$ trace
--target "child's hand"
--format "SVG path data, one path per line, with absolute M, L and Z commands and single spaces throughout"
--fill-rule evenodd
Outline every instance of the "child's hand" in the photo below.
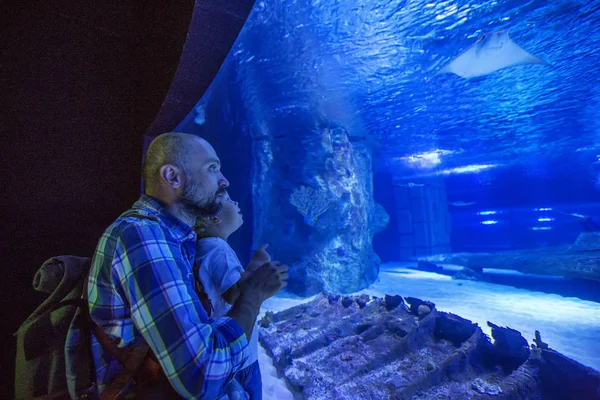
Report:
M 264 264 L 271 261 L 271 256 L 265 251 L 269 244 L 264 244 L 257 249 L 253 254 L 250 263 L 248 264 L 247 271 L 254 271 Z
M 259 262 L 262 264 L 261 265 L 272 260 L 266 249 L 268 246 L 268 244 L 265 244 L 261 246 L 253 253 L 251 261 L 255 262 Z

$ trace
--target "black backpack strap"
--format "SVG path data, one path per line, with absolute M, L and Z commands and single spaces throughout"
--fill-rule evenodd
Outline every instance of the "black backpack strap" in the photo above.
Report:
M 193 270 L 195 285 L 196 294 L 197 294 L 203 307 L 207 313 L 210 318 L 213 314 L 214 310 L 211 300 L 205 290 L 200 278 L 199 272 L 200 264 L 194 261 Z
M 68 300 L 68 303 L 77 304 L 79 309 L 75 316 L 73 323 L 80 330 L 80 337 L 76 349 L 76 360 L 86 360 L 86 362 L 78 362 L 75 388 L 77 399 L 82 399 L 91 398 L 96 391 L 96 376 L 94 359 L 92 350 L 91 339 L 92 335 L 91 330 L 88 301 L 87 300 L 88 275 L 85 273 L 82 288 L 82 294 L 80 298 Z

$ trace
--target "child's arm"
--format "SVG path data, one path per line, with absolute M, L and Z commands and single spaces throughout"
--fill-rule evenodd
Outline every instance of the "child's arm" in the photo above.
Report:
M 222 295 L 223 300 L 227 303 L 231 305 L 235 304 L 240 294 L 240 284 L 244 282 L 253 272 L 245 271 L 241 273 L 241 279 L 233 285 L 226 291 Z
M 252 259 L 247 268 L 246 271 L 242 272 L 241 275 L 240 280 L 233 285 L 226 291 L 222 295 L 223 300 L 227 303 L 233 305 L 236 301 L 239 296 L 240 292 L 240 284 L 244 282 L 253 272 L 265 263 L 271 261 L 270 255 L 266 251 L 266 247 L 268 247 L 268 243 L 258 248 L 253 254 Z

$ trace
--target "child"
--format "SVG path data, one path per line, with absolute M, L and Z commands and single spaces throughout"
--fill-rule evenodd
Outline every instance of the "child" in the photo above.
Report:
M 201 282 L 212 306 L 212 318 L 224 317 L 229 311 L 239 295 L 239 283 L 243 282 L 251 273 L 265 263 L 270 261 L 270 257 L 266 250 L 267 245 L 262 246 L 254 252 L 252 259 L 245 271 L 232 248 L 228 245 L 227 240 L 230 235 L 242 226 L 243 220 L 238 204 L 225 195 L 222 201 L 222 210 L 218 215 L 199 218 L 195 229 L 198 235 L 196 259 L 197 270 L 196 275 Z M 249 341 L 250 356 L 243 368 L 234 377 L 249 396 L 250 400 L 262 399 L 262 386 L 258 358 L 258 325 L 256 325 Z M 229 388 L 234 391 L 237 384 L 233 381 Z M 234 393 L 229 393 L 229 398 L 238 398 Z

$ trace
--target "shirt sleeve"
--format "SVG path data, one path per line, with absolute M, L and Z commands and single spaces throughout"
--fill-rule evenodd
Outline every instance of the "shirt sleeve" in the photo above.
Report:
M 215 286 L 221 295 L 227 291 L 233 285 L 240 280 L 241 274 L 244 270 L 237 256 L 231 247 L 224 243 L 226 245 L 216 247 L 209 258 L 209 262 L 203 263 L 207 269 L 209 276 L 211 276 L 215 284 Z
M 169 237 L 157 223 L 143 222 L 142 224 L 126 228 L 118 238 L 113 265 L 113 282 L 129 303 L 133 323 L 155 354 L 166 376 L 178 394 L 188 399 L 217 398 L 234 374 L 242 367 L 249 355 L 247 338 L 241 326 L 231 318 L 209 319 L 194 291 L 192 269 L 182 252 L 180 243 Z

